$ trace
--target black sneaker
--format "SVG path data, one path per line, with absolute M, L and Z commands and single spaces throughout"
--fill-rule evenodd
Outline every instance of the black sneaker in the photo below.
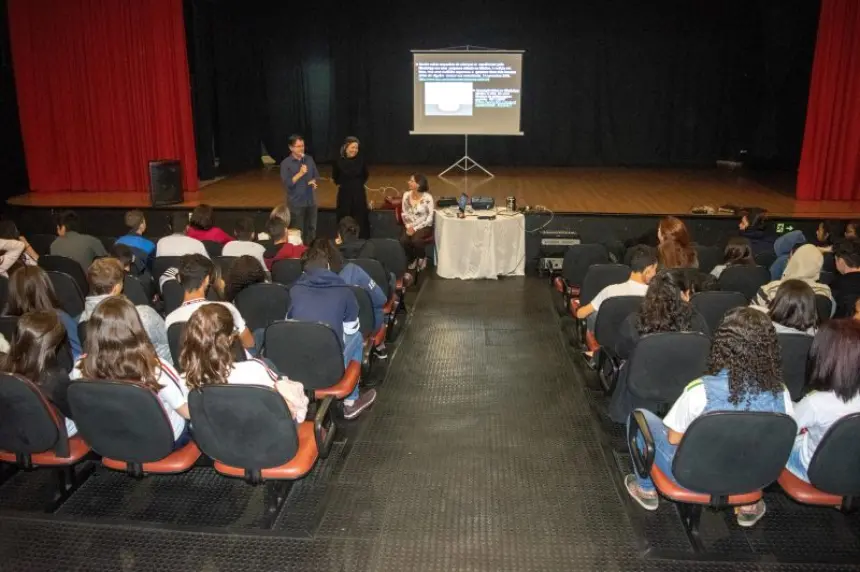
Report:
M 357 400 L 350 406 L 344 404 L 343 408 L 344 414 L 344 419 L 351 420 L 357 417 L 375 401 L 376 397 L 376 392 L 373 388 L 366 391 L 362 392 L 358 400 Z
M 377 359 L 384 360 L 388 358 L 387 350 L 384 344 L 383 345 L 375 347 L 372 351 L 375 358 Z

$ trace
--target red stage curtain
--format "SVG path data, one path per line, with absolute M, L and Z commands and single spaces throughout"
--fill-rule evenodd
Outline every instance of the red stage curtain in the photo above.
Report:
M 10 33 L 21 124 L 31 189 L 35 191 L 148 191 L 148 161 L 155 159 L 179 159 L 182 163 L 185 190 L 197 190 L 198 183 L 182 0 L 10 0 L 8 5 Z
M 797 198 L 804 200 L 860 200 L 860 0 L 822 0 L 807 114 L 807 119 L 797 185 Z

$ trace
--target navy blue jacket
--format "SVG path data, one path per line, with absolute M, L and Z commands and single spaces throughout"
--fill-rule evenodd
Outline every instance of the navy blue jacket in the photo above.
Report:
M 359 331 L 358 304 L 354 294 L 342 277 L 328 269 L 312 269 L 304 272 L 290 290 L 291 305 L 286 318 L 304 321 L 324 323 L 332 327 L 342 342 L 345 334 L 353 334 Z

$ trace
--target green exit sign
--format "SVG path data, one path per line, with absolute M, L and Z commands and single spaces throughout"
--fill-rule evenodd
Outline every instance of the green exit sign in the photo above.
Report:
M 794 225 L 787 223 L 781 222 L 776 224 L 776 234 L 782 234 L 787 233 L 795 230 Z

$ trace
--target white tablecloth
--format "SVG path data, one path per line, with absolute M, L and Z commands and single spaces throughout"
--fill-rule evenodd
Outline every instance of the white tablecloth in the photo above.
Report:
M 444 278 L 474 279 L 483 278 L 495 279 L 499 276 L 525 275 L 525 220 L 522 214 L 509 215 L 496 213 L 495 220 L 481 220 L 475 215 L 470 215 L 463 219 L 457 218 L 456 214 L 446 209 L 437 209 L 434 220 L 437 255 L 437 275 Z M 482 215 L 493 214 L 493 211 L 480 211 Z

